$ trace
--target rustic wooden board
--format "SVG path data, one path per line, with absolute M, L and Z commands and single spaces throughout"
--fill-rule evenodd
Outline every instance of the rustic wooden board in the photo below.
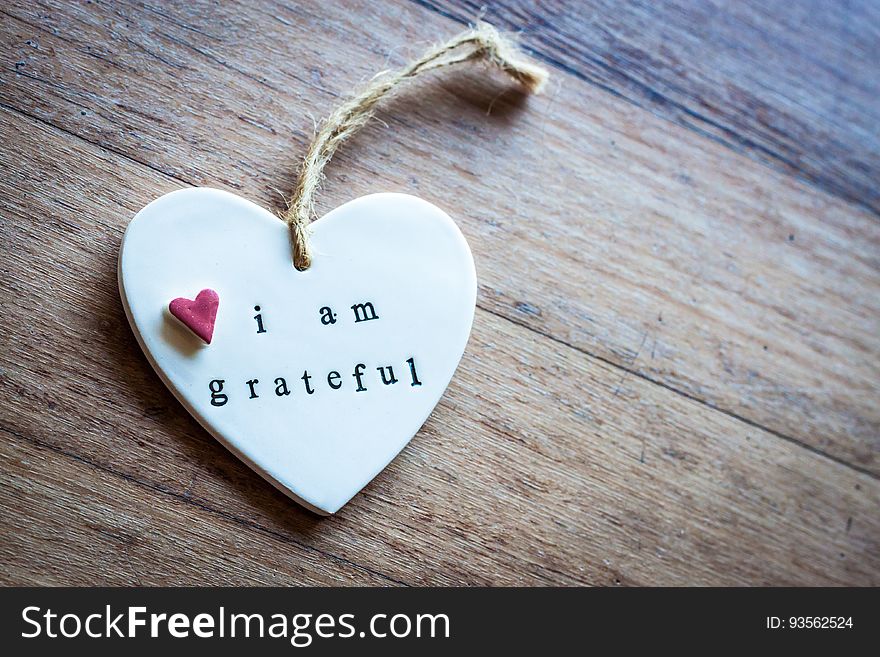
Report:
M 537 6 L 527 0 L 419 0 L 420 4 L 465 23 L 481 13 L 497 26 L 521 32 L 523 43 L 539 57 L 577 76 L 651 111 L 863 206 L 880 212 L 880 191 L 876 183 L 880 170 L 880 78 L 875 71 L 880 57 L 880 5 L 870 0 L 843 3 L 814 0 L 787 2 L 694 0 L 654 2 L 631 0 L 561 0 Z
M 305 6 L 29 6 L 8 9 L 1 36 L 6 60 L 23 63 L 2 72 L 2 114 L 0 379 L 9 402 L 0 406 L 4 474 L 0 478 L 0 576 L 5 583 L 396 583 L 409 584 L 824 583 L 877 584 L 880 579 L 880 484 L 878 480 L 878 229 L 876 217 L 559 71 L 548 98 L 525 102 L 495 78 L 487 90 L 474 71 L 447 75 L 392 103 L 332 167 L 322 210 L 361 193 L 383 189 L 417 192 L 457 217 L 475 252 L 482 287 L 473 338 L 449 393 L 408 449 L 337 517 L 323 521 L 295 507 L 214 442 L 173 399 L 148 367 L 127 327 L 115 287 L 115 258 L 124 225 L 139 207 L 161 193 L 192 182 L 230 188 L 270 207 L 290 184 L 290 172 L 309 137 L 312 115 L 325 114 L 352 85 L 408 53 L 393 48 L 455 30 L 456 24 L 418 6 Z
M 325 582 L 325 560 L 358 564 L 352 583 L 375 571 L 402 583 L 873 583 L 880 571 L 877 508 L 880 492 L 876 478 L 830 460 L 620 370 L 485 311 L 479 311 L 471 344 L 453 386 L 423 431 L 387 471 L 337 517 L 322 521 L 295 507 L 207 436 L 156 379 L 131 336 L 117 297 L 113 264 L 127 216 L 153 196 L 177 186 L 164 176 L 16 114 L 4 112 L 2 138 L 12 146 L 3 167 L 20 162 L 2 197 L 11 200 L 2 235 L 10 271 L 28 267 L 30 276 L 4 278 L 4 313 L 0 318 L 5 388 L 13 392 L 0 420 L 12 448 L 3 470 L 15 475 L 2 506 L 21 517 L 6 530 L 14 532 L 27 519 L 29 529 L 0 547 L 4 563 L 15 563 L 6 581 L 28 581 L 20 554 L 24 542 L 38 545 L 43 561 L 34 572 L 45 581 L 65 582 L 64 553 L 46 550 L 62 523 L 76 546 L 89 544 L 80 534 L 130 534 L 132 543 L 159 542 L 153 562 L 144 564 L 129 545 L 98 541 L 83 560 L 87 577 L 102 577 L 103 553 L 109 550 L 114 564 L 131 559 L 140 582 Z M 262 555 L 268 536 L 291 545 L 287 564 L 317 553 L 315 568 L 275 572 L 275 561 L 253 565 L 253 570 L 203 571 L 200 551 L 187 555 L 194 541 L 209 552 L 230 549 L 188 534 L 180 547 L 168 547 L 177 539 L 154 529 L 161 516 L 139 525 L 125 524 L 131 507 L 165 509 L 170 505 L 178 520 L 169 533 L 194 525 L 222 523 L 240 553 Z M 90 496 L 106 497 L 110 475 L 118 480 L 121 501 L 99 505 Z M 41 459 L 47 463 L 30 495 L 26 485 Z M 49 326 L 61 345 L 40 339 L 41 328 Z M 115 571 L 105 576 L 113 582 L 135 574 Z
M 877 258 L 880 230 L 875 217 L 757 165 L 692 132 L 682 130 L 561 73 L 548 97 L 528 104 L 497 80 L 484 90 L 475 73 L 459 72 L 424 84 L 417 95 L 403 95 L 337 160 L 337 185 L 329 185 L 320 202 L 323 210 L 367 191 L 396 190 L 419 193 L 458 217 L 477 255 L 482 307 L 641 376 L 865 470 L 880 473 L 880 409 L 877 404 L 880 296 L 862 293 L 880 285 Z M 290 9 L 272 5 L 152 7 L 122 5 L 55 9 L 27 4 L 10 23 L 7 42 L 22 64 L 0 89 L 0 102 L 189 183 L 230 187 L 270 207 L 279 207 L 317 116 L 330 110 L 340 96 L 392 60 L 404 58 L 403 43 L 423 43 L 456 26 L 413 5 L 339 12 L 324 4 Z
M 180 586 L 212 582 L 248 585 L 284 584 L 301 581 L 322 585 L 395 585 L 389 578 L 303 545 L 295 538 L 254 526 L 244 530 L 241 520 L 212 509 L 204 509 L 175 493 L 158 494 L 147 485 L 89 465 L 73 453 L 47 449 L 30 441 L 21 441 L 5 432 L 0 451 L 4 472 L 0 500 L 5 508 L 21 508 L 24 499 L 29 513 L 4 514 L 3 544 L 0 550 L 3 565 L 0 582 L 9 584 L 93 586 L 97 584 L 135 586 L 159 583 Z

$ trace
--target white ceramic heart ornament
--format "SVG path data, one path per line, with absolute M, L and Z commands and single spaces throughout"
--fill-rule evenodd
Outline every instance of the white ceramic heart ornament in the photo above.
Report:
M 205 187 L 176 191 L 151 202 L 135 216 L 124 235 L 119 261 L 119 287 L 126 313 L 141 347 L 165 384 L 206 429 L 265 478 L 300 503 L 320 514 L 334 513 L 381 471 L 412 438 L 437 404 L 457 367 L 470 333 L 476 301 L 476 277 L 470 249 L 458 228 L 446 214 L 425 200 L 402 194 L 378 194 L 362 197 L 337 208 L 312 224 L 312 266 L 302 273 L 292 266 L 287 226 L 267 210 L 232 194 Z M 210 345 L 169 314 L 170 301 L 184 302 L 207 289 L 219 297 Z

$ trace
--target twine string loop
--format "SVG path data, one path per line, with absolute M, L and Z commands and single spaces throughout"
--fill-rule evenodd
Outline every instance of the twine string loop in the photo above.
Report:
M 289 225 L 294 265 L 301 272 L 311 266 L 308 229 L 314 210 L 314 196 L 323 178 L 323 170 L 339 146 L 364 126 L 373 115 L 376 105 L 384 98 L 394 93 L 401 84 L 423 73 L 465 62 L 483 60 L 497 67 L 532 93 L 540 93 L 548 75 L 547 71 L 526 57 L 510 39 L 488 24 L 481 22 L 443 44 L 430 48 L 420 57 L 398 70 L 380 73 L 359 93 L 345 102 L 326 118 L 313 140 L 301 166 L 297 185 L 282 218 Z

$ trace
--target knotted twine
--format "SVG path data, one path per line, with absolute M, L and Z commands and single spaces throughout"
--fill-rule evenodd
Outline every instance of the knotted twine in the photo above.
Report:
M 398 70 L 378 73 L 362 91 L 345 102 L 326 118 L 311 144 L 300 170 L 297 186 L 282 217 L 290 229 L 294 267 L 302 272 L 312 265 L 308 237 L 308 226 L 314 213 L 313 198 L 323 179 L 323 171 L 338 147 L 363 127 L 373 115 L 377 104 L 384 98 L 393 94 L 402 84 L 423 73 L 465 62 L 482 60 L 496 66 L 532 93 L 539 94 L 547 79 L 548 72 L 527 58 L 511 40 L 486 23 L 481 22 L 441 45 L 432 47 L 419 58 Z

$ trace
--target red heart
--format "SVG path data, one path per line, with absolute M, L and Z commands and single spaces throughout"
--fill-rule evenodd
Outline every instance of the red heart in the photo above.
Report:
M 169 303 L 169 311 L 199 337 L 207 343 L 211 344 L 219 302 L 219 295 L 214 290 L 206 289 L 199 292 L 194 301 L 184 298 L 176 298 Z

